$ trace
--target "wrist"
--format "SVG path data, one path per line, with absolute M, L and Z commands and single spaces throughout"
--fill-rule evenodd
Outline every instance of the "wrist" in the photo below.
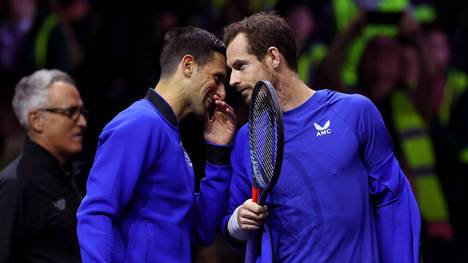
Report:
M 231 216 L 228 222 L 228 229 L 229 235 L 235 239 L 240 241 L 244 241 L 247 240 L 248 236 L 248 231 L 246 230 L 241 229 L 238 223 L 237 218 L 238 211 L 240 207 L 241 206 L 237 207 Z

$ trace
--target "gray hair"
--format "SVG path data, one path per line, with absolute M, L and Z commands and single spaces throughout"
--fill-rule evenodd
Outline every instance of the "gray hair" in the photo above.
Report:
M 56 82 L 64 82 L 75 86 L 74 80 L 67 74 L 59 70 L 54 69 L 50 70 L 43 69 L 37 71 L 30 75 L 22 78 L 15 87 L 15 92 L 12 103 L 13 109 L 20 123 L 24 128 L 28 129 L 28 113 L 38 108 L 46 106 L 48 98 L 48 89 Z

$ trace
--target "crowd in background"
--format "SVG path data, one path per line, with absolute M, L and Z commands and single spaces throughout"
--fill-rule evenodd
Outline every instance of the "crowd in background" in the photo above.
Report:
M 377 105 L 392 136 L 396 154 L 415 191 L 423 218 L 422 253 L 425 262 L 464 262 L 468 257 L 468 100 L 468 54 L 465 47 L 468 43 L 468 4 L 462 1 L 400 0 L 328 0 L 301 1 L 263 0 L 182 0 L 145 2 L 76 0 L 0 0 L 0 170 L 21 152 L 24 134 L 13 113 L 11 103 L 14 87 L 20 78 L 40 68 L 56 68 L 68 73 L 75 79 L 85 104 L 90 111 L 84 151 L 76 158 L 80 172 L 79 185 L 84 190 L 88 171 L 93 161 L 98 135 L 106 123 L 118 112 L 137 99 L 142 98 L 149 87 L 154 87 L 159 78 L 159 55 L 165 31 L 175 26 L 191 24 L 201 27 L 221 36 L 224 26 L 256 12 L 275 10 L 287 20 L 295 34 L 298 47 L 298 70 L 301 77 L 314 89 L 327 89 L 350 93 L 360 93 L 368 97 Z M 182 138 L 192 160 L 198 178 L 202 178 L 204 169 L 202 123 L 193 117 L 181 123 Z M 212 247 L 198 250 L 197 262 L 239 262 L 242 252 L 229 247 L 221 237 Z M 240 126 L 246 121 L 246 110 L 234 92 L 228 88 L 229 101 L 236 108 Z

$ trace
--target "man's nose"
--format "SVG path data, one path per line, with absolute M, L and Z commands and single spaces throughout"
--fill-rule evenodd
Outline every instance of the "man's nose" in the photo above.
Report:
M 80 113 L 79 119 L 78 120 L 77 125 L 83 128 L 86 128 L 87 126 L 87 120 L 85 116 L 83 116 L 85 115 Z
M 235 86 L 240 83 L 240 81 L 237 71 L 234 71 L 234 69 L 231 73 L 229 83 L 231 86 Z

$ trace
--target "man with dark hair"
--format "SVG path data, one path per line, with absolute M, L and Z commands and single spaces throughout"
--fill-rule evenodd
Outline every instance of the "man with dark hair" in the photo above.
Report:
M 254 85 L 261 79 L 269 80 L 275 87 L 279 97 L 284 119 L 285 141 L 283 163 L 279 180 L 267 199 L 265 208 L 252 202 L 250 198 L 252 171 L 249 155 L 247 124 L 241 128 L 235 140 L 232 156 L 233 174 L 228 212 L 223 221 L 223 229 L 230 240 L 242 241 L 247 239 L 249 230 L 260 229 L 263 223 L 269 226 L 272 232 L 263 232 L 262 254 L 256 256 L 257 261 L 265 262 L 269 255 L 266 251 L 271 250 L 275 262 L 418 262 L 420 222 L 419 210 L 410 186 L 394 155 L 390 138 L 378 110 L 367 98 L 359 95 L 348 95 L 327 90 L 312 90 L 300 79 L 296 71 L 295 42 L 290 29 L 285 20 L 275 14 L 259 13 L 228 26 L 223 30 L 227 46 L 227 64 L 232 70 L 230 82 L 249 104 Z
M 171 30 L 166 35 L 160 61 L 163 74 L 155 88 L 148 91 L 144 99 L 139 100 L 117 115 L 102 131 L 95 159 L 87 184 L 87 194 L 78 211 L 78 235 L 84 262 L 191 262 L 191 249 L 194 244 L 208 245 L 214 241 L 218 226 L 224 214 L 227 203 L 231 169 L 229 160 L 230 146 L 235 130 L 235 116 L 231 107 L 224 102 L 225 95 L 224 84 L 226 73 L 225 44 L 209 32 L 195 27 L 184 27 Z M 195 182 L 192 164 L 181 143 L 178 123 L 191 112 L 206 119 L 204 135 L 207 145 L 206 177 L 200 182 L 200 193 L 195 193 Z M 214 114 L 208 114 L 209 107 L 214 107 Z
M 215 36 L 211 34 L 207 34 L 204 38 L 197 38 L 197 36 L 201 31 L 186 32 L 186 28 L 182 27 L 180 28 L 176 28 L 166 33 L 160 57 L 161 71 L 161 78 L 166 78 L 173 74 L 177 69 L 180 60 L 184 55 L 189 54 L 197 58 L 197 64 L 204 65 L 212 59 L 212 53 L 206 51 L 207 47 L 210 50 L 215 51 L 221 54 L 225 54 L 225 45 Z M 196 41 L 189 44 L 187 41 Z
M 78 153 L 82 150 L 83 131 L 87 127 L 82 100 L 73 80 L 66 73 L 56 70 L 39 70 L 29 76 L 23 77 L 16 86 L 12 105 L 17 118 L 27 133 L 22 154 L 0 173 L 0 210 L 2 214 L 0 218 L 0 262 L 81 262 L 76 230 L 77 221 L 75 215 L 81 200 L 81 194 L 74 180 L 69 159 L 71 155 Z

